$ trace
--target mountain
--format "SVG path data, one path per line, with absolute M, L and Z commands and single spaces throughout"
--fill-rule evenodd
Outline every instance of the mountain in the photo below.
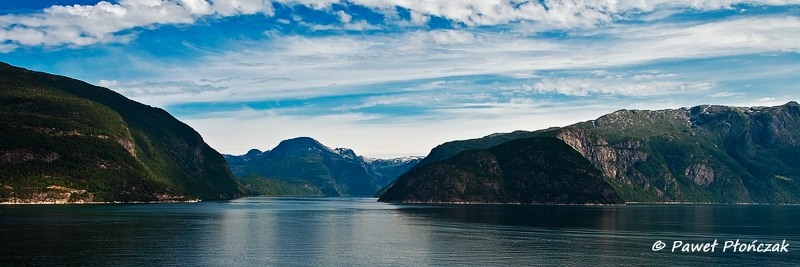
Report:
M 192 199 L 225 199 L 243 196 L 245 189 L 232 174 L 222 156 L 206 144 L 198 133 L 163 110 L 138 103 L 110 90 L 65 77 L 26 70 L 0 62 L 0 202 L 83 202 L 176 201 Z
M 234 174 L 241 177 L 241 181 L 255 193 L 262 195 L 300 195 L 309 196 L 318 195 L 317 191 L 326 196 L 371 195 L 419 162 L 420 157 L 409 157 L 385 160 L 367 158 L 359 156 L 351 149 L 341 148 L 332 149 L 309 137 L 299 137 L 293 139 L 285 140 L 271 150 L 262 152 L 256 149 L 250 150 L 247 154 L 239 156 L 225 155 L 226 159 L 229 163 Z
M 507 134 L 498 134 L 478 139 L 445 143 L 434 149 L 415 169 L 452 157 L 463 151 L 492 147 L 497 140 L 511 139 L 522 136 L 554 137 L 563 141 L 579 153 L 601 171 L 608 182 L 626 202 L 784 203 L 800 203 L 800 105 L 794 101 L 774 107 L 738 107 L 705 105 L 688 108 L 664 110 L 620 110 L 597 119 L 564 127 L 532 132 L 518 132 Z
M 534 137 L 513 140 L 490 148 L 464 151 L 446 160 L 432 163 L 410 171 L 402 176 L 378 199 L 382 202 L 426 203 L 517 203 L 540 204 L 622 204 L 622 200 L 613 188 L 603 180 L 602 173 L 580 154 L 561 140 L 554 138 Z
M 595 120 L 576 124 L 556 132 L 557 136 L 580 152 L 604 173 L 628 201 L 660 201 L 734 203 L 800 203 L 800 105 L 794 101 L 781 106 L 767 107 L 700 106 L 671 110 L 646 111 L 632 110 L 621 110 L 601 117 Z
M 403 157 L 390 159 L 380 159 L 361 157 L 364 162 L 366 163 L 379 186 L 383 187 L 394 181 L 398 177 L 406 172 L 412 167 L 417 165 L 423 157 L 412 156 Z

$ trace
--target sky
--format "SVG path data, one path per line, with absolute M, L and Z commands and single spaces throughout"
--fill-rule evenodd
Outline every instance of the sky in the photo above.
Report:
M 359 155 L 382 158 L 427 154 L 434 146 L 448 141 L 476 138 L 495 133 L 563 126 L 592 119 L 620 109 L 670 109 L 706 104 L 742 106 L 775 106 L 800 99 L 800 0 L 423 0 L 70 0 L 48 1 L 29 0 L 0 2 L 0 61 L 21 67 L 71 77 L 116 91 L 144 104 L 162 108 L 198 131 L 207 143 L 222 153 L 240 155 L 251 149 L 269 150 L 285 139 L 308 135 L 328 146 L 352 148 Z

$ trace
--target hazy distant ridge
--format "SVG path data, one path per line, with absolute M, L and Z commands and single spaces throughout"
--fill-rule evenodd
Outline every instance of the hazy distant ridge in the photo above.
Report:
M 373 195 L 381 188 L 393 181 L 397 177 L 419 162 L 422 157 L 405 157 L 393 159 L 376 159 L 359 156 L 353 150 L 345 148 L 332 149 L 309 137 L 299 137 L 283 141 L 272 150 L 262 151 L 256 149 L 250 150 L 247 154 L 238 156 L 230 155 L 224 155 L 229 163 L 234 174 L 240 177 L 242 182 L 256 194 L 263 195 L 279 195 L 283 196 L 296 195 L 323 196 Z

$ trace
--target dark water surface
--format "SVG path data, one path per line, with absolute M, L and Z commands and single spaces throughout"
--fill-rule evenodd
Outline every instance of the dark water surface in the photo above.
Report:
M 798 266 L 800 262 L 800 206 L 740 205 L 635 205 L 608 207 L 584 206 L 438 205 L 406 205 L 377 203 L 375 198 L 263 198 L 259 197 L 220 202 L 118 205 L 0 205 L 0 266 L 36 265 L 83 266 L 554 266 Z M 789 252 L 735 252 L 730 248 L 723 252 L 724 242 L 738 240 L 741 244 L 782 243 Z M 712 243 L 718 241 L 714 252 L 681 252 L 681 247 L 671 251 L 675 241 L 686 243 Z M 653 251 L 653 244 L 661 240 L 666 246 L 663 250 Z

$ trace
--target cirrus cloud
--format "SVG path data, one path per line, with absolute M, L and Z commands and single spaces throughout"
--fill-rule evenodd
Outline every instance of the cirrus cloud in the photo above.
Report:
M 274 5 L 292 6 L 301 5 L 330 13 L 343 25 L 321 25 L 307 22 L 306 26 L 314 30 L 337 30 L 358 31 L 379 29 L 373 21 L 355 20 L 354 15 L 344 10 L 333 10 L 333 6 L 361 6 L 381 14 L 398 26 L 424 25 L 429 22 L 431 17 L 438 17 L 470 27 L 507 24 L 515 22 L 530 22 L 537 31 L 556 29 L 589 29 L 612 24 L 655 11 L 668 14 L 681 12 L 687 9 L 707 10 L 730 9 L 737 5 L 768 6 L 795 5 L 800 4 L 800 0 L 770 0 L 764 1 L 742 0 L 680 0 L 672 1 L 660 0 L 650 1 L 628 0 L 560 0 L 535 1 L 493 0 L 431 1 L 415 0 L 231 0 L 121 0 L 115 4 L 103 1 L 93 5 L 52 6 L 37 13 L 0 15 L 0 52 L 7 52 L 22 46 L 84 46 L 99 43 L 124 43 L 136 38 L 134 30 L 155 28 L 161 25 L 187 25 L 207 17 L 225 17 L 256 14 L 274 15 Z M 406 19 L 398 15 L 398 8 L 408 11 Z M 450 39 L 457 40 L 460 35 Z

